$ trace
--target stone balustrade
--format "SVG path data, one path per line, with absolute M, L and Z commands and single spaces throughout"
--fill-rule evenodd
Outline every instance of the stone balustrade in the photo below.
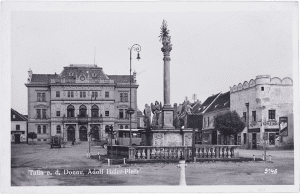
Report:
M 113 156 L 119 156 L 126 157 L 131 160 L 179 160 L 181 155 L 188 160 L 192 160 L 192 147 L 190 146 L 186 147 L 182 146 L 170 147 L 138 146 L 127 146 L 113 145 Z M 234 145 L 196 145 L 195 150 L 195 155 L 197 159 L 221 158 L 240 158 L 236 149 L 240 146 Z M 111 153 L 111 148 L 112 147 L 108 146 L 107 152 L 109 156 Z

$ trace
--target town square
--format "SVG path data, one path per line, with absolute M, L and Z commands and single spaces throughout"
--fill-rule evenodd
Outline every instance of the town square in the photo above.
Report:
M 23 9 L 19 3 L 8 3 L 5 15 L 10 19 L 11 55 L 11 95 L 9 111 L 10 121 L 6 139 L 3 143 L 11 151 L 1 150 L 8 159 L 9 168 L 5 168 L 5 172 L 10 174 L 9 189 L 20 189 L 25 186 L 115 186 L 179 186 L 192 189 L 188 186 L 207 186 L 205 192 L 218 192 L 218 186 L 238 186 L 235 191 L 272 192 L 296 191 L 299 187 L 298 144 L 299 112 L 298 35 L 298 2 L 292 2 L 132 2 L 72 2 L 73 8 L 69 7 L 67 2 L 40 2 L 40 11 L 9 11 Z M 26 4 L 30 10 L 36 9 L 34 4 Z M 242 185 L 249 186 L 249 190 L 243 190 Z M 129 9 L 119 9 L 123 6 Z

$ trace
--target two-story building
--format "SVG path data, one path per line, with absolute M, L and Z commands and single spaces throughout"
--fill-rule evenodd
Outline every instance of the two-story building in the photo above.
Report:
M 215 117 L 220 114 L 224 114 L 230 110 L 230 92 L 225 92 L 227 93 L 220 93 L 216 95 L 214 95 L 210 97 L 206 100 L 207 102 L 202 104 L 206 104 L 206 108 L 202 111 L 203 117 L 203 126 L 202 133 L 203 141 L 202 139 L 203 144 L 219 145 L 234 144 L 231 140 L 230 136 L 222 136 L 219 131 L 218 132 L 215 128 Z
M 264 137 L 266 140 L 266 147 L 292 147 L 294 142 L 293 138 L 294 134 L 293 115 L 293 83 L 292 79 L 287 77 L 282 79 L 275 77 L 272 78 L 268 75 L 261 75 L 257 76 L 255 80 L 246 81 L 230 88 L 230 109 L 231 111 L 235 110 L 238 114 L 242 116 L 246 124 L 245 128 L 241 133 L 239 138 L 241 139 L 241 147 L 253 149 L 262 148 L 264 143 Z
M 23 115 L 16 111 L 17 110 L 11 109 L 11 142 L 18 143 L 22 143 L 27 142 L 27 120 L 26 116 Z
M 129 116 L 126 111 L 130 107 L 129 103 L 130 91 L 130 75 L 106 75 L 101 67 L 94 65 L 72 65 L 65 67 L 60 74 L 33 74 L 32 70 L 28 70 L 28 82 L 25 84 L 28 89 L 28 132 L 32 131 L 37 133 L 37 142 L 48 142 L 50 137 L 56 135 L 60 135 L 67 141 L 71 141 L 74 139 L 82 141 L 87 141 L 90 134 L 93 139 L 102 139 L 107 137 L 109 126 L 113 125 L 115 130 L 120 129 L 129 128 Z M 135 71 L 131 77 L 131 107 L 137 111 L 137 91 L 138 85 L 136 82 L 136 74 Z M 132 115 L 132 128 L 137 128 L 137 115 L 136 112 Z

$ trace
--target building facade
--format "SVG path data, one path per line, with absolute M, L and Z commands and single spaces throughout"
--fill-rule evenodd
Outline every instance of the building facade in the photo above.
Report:
M 28 82 L 25 84 L 28 90 L 28 132 L 37 132 L 37 141 L 47 143 L 51 136 L 58 135 L 63 137 L 65 141 L 71 141 L 74 139 L 82 141 L 87 141 L 90 136 L 93 139 L 103 139 L 107 138 L 110 124 L 114 126 L 114 130 L 129 128 L 129 116 L 126 111 L 130 107 L 129 103 L 130 91 L 130 75 L 106 75 L 101 67 L 94 65 L 72 65 L 65 67 L 60 74 L 34 74 L 30 69 L 28 72 Z M 135 71 L 131 77 L 131 107 L 137 111 L 137 91 L 138 85 L 136 82 L 136 74 Z M 137 128 L 137 112 L 132 115 L 132 128 Z
M 218 132 L 215 128 L 215 117 L 220 114 L 223 114 L 229 111 L 230 111 L 230 92 L 225 92 L 227 93 L 220 93 L 211 97 L 207 99 L 207 106 L 203 112 L 202 111 L 203 116 L 203 120 L 202 137 L 203 137 L 202 142 L 203 144 L 218 145 L 222 145 L 233 144 L 235 143 L 231 141 L 234 139 L 229 136 L 222 136 L 219 131 Z
M 27 142 L 27 118 L 23 115 L 17 112 L 16 110 L 12 109 L 11 110 L 11 142 L 16 143 L 22 143 Z
M 255 149 L 263 148 L 264 140 L 266 138 L 266 147 L 289 147 L 293 146 L 294 139 L 293 138 L 294 134 L 293 115 L 293 83 L 292 79 L 287 77 L 282 79 L 275 77 L 272 78 L 268 75 L 262 75 L 260 76 L 256 76 L 255 80 L 252 79 L 248 82 L 240 83 L 236 86 L 230 87 L 230 109 L 231 111 L 235 110 L 238 114 L 242 116 L 246 124 L 245 128 L 238 137 L 242 148 Z

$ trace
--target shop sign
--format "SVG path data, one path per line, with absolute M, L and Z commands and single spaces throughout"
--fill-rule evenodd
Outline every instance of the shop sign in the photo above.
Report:
M 278 122 L 275 120 L 269 120 L 265 122 L 262 124 L 269 126 L 274 126 L 278 125 Z
M 248 129 L 248 133 L 259 133 L 260 132 L 260 128 L 251 128 L 253 129 Z
M 279 117 L 279 121 L 280 135 L 284 136 L 288 136 L 288 117 Z
M 279 129 L 277 128 L 273 129 L 265 129 L 265 132 L 279 132 Z
M 11 131 L 11 134 L 25 134 L 25 131 Z
M 203 133 L 207 134 L 211 134 L 212 132 L 212 130 L 203 130 Z
M 250 124 L 251 127 L 253 127 L 257 125 L 257 121 L 252 121 Z

